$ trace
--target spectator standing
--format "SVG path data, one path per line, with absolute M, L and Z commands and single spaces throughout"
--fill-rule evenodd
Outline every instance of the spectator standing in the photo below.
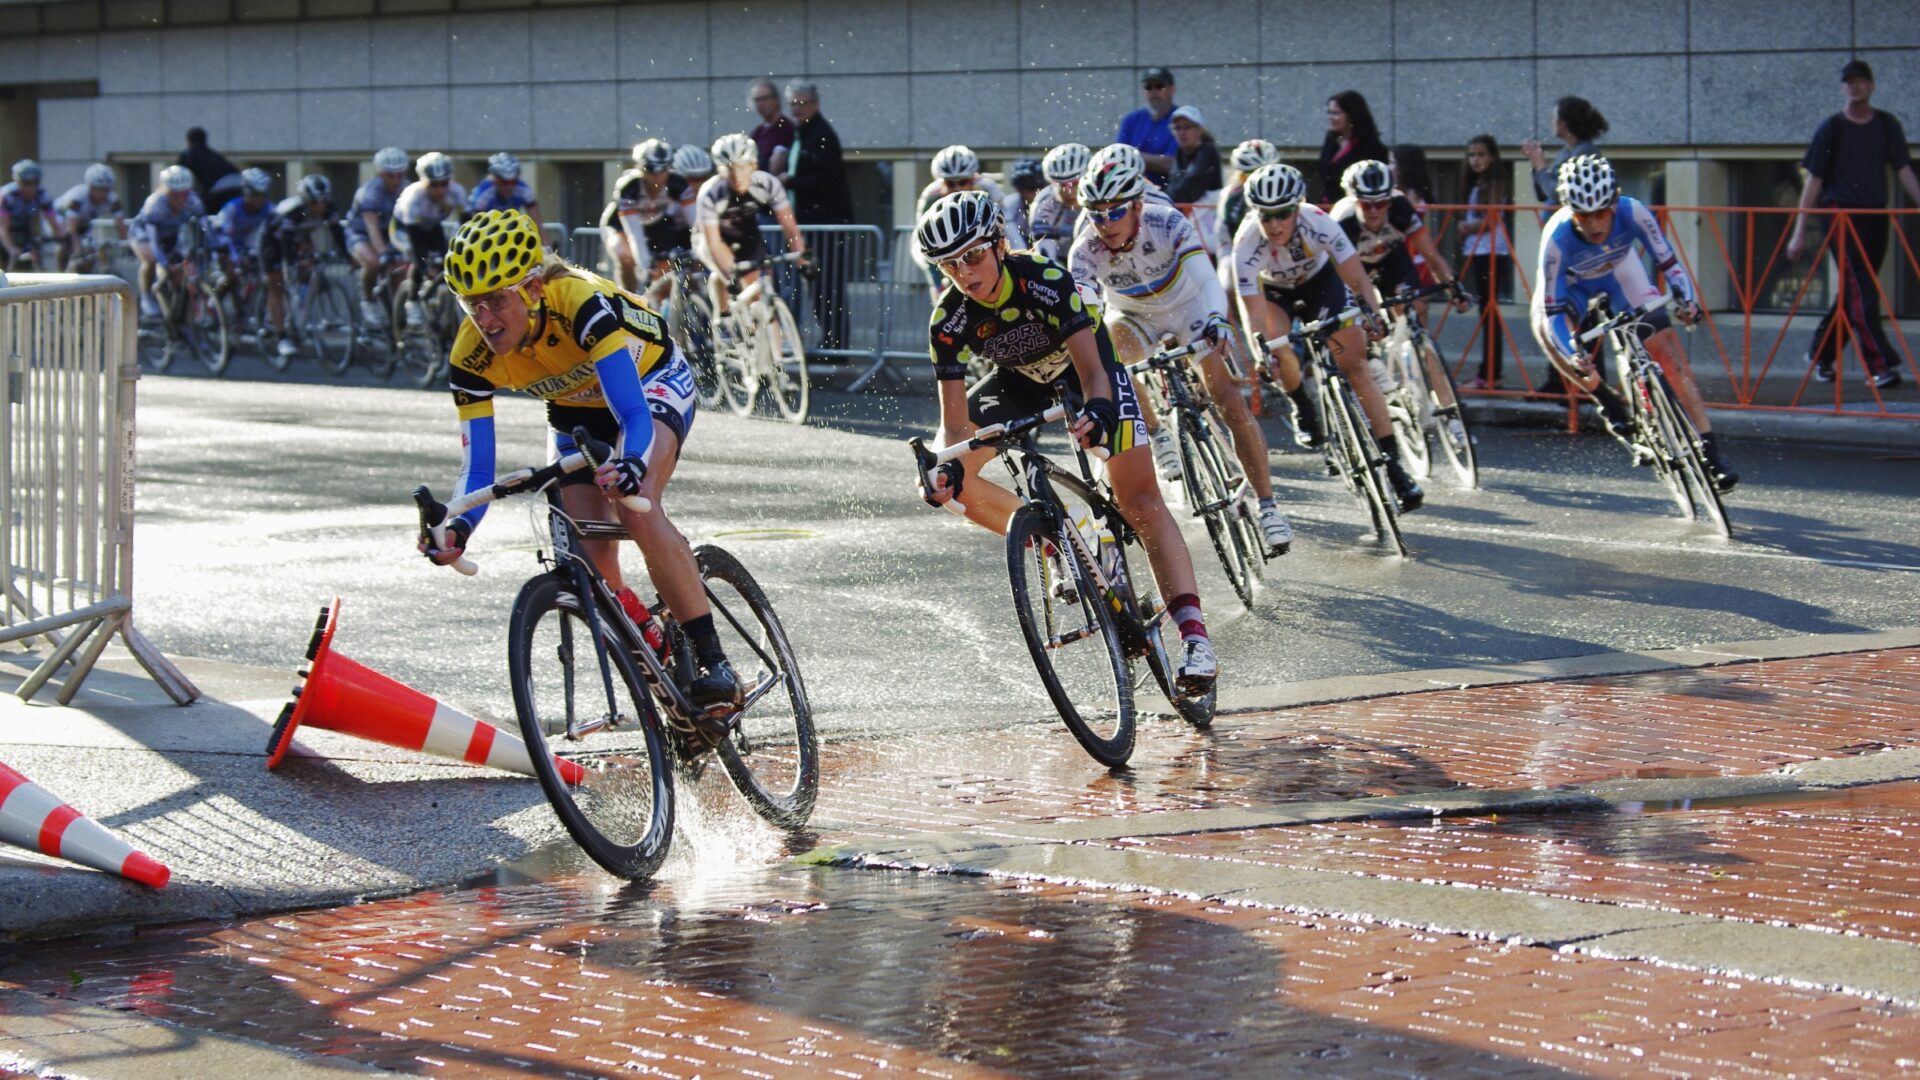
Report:
M 1142 76 L 1142 89 L 1145 105 L 1127 114 L 1120 122 L 1116 142 L 1133 146 L 1142 152 L 1150 182 L 1164 187 L 1174 168 L 1178 145 L 1171 129 L 1171 117 L 1174 111 L 1175 82 L 1172 72 L 1162 65 L 1147 69 Z
M 1168 195 L 1176 203 L 1195 203 L 1223 187 L 1222 163 L 1219 150 L 1200 110 L 1191 104 L 1174 109 L 1170 117 L 1170 125 L 1177 145 L 1174 168 L 1167 182 Z
M 1816 131 L 1801 164 L 1807 174 L 1799 205 L 1803 211 L 1816 205 L 1841 209 L 1885 209 L 1888 199 L 1886 170 L 1892 168 L 1912 202 L 1920 206 L 1920 190 L 1904 131 L 1896 116 L 1870 105 L 1875 83 L 1869 64 L 1854 58 L 1842 68 L 1844 108 L 1826 119 Z M 1833 319 L 1844 316 L 1853 333 L 1874 386 L 1889 389 L 1901 383 L 1897 354 L 1885 333 L 1876 273 L 1888 247 L 1890 222 L 1885 215 L 1865 214 L 1850 219 L 1857 243 L 1840 236 L 1830 247 L 1843 276 L 1842 294 L 1820 322 L 1815 334 L 1815 348 L 1827 337 Z M 1814 360 L 1815 376 L 1822 381 L 1833 381 L 1839 349 L 1838 336 Z M 1797 214 L 1788 246 L 1788 257 L 1798 260 L 1806 251 L 1806 214 Z
M 751 84 L 749 93 L 750 103 L 762 122 L 749 133 L 756 145 L 760 170 L 781 178 L 787 174 L 787 157 L 796 133 L 795 124 L 782 112 L 779 91 L 771 81 L 763 78 Z
M 840 143 L 835 130 L 821 114 L 817 85 L 810 83 L 795 83 L 787 88 L 787 102 L 797 123 L 785 180 L 794 205 L 796 218 L 801 225 L 847 225 L 853 222 L 851 200 Z M 812 286 L 813 309 L 820 332 L 819 348 L 828 349 L 847 348 L 848 316 L 845 300 L 848 250 L 844 233 L 817 234 L 810 246 L 820 271 Z
M 1340 179 L 1346 168 L 1356 162 L 1366 160 L 1385 162 L 1390 157 L 1366 99 L 1357 90 L 1344 90 L 1330 97 L 1326 104 L 1327 131 L 1319 157 L 1317 200 L 1323 207 L 1341 198 Z
M 1463 171 L 1467 187 L 1465 201 L 1469 207 L 1462 219 L 1460 249 L 1466 286 L 1479 297 L 1484 351 L 1482 374 L 1468 382 L 1471 389 L 1491 389 L 1500 387 L 1506 333 L 1498 311 L 1498 298 L 1508 287 L 1512 262 L 1502 213 L 1496 208 L 1508 202 L 1506 165 L 1492 134 L 1480 134 L 1472 138 L 1467 146 Z
M 1530 138 L 1522 142 L 1522 151 L 1531 165 L 1535 195 L 1546 209 L 1542 213 L 1543 220 L 1558 205 L 1556 193 L 1559 167 L 1570 158 L 1581 155 L 1599 155 L 1597 140 L 1610 129 L 1606 119 L 1588 100 L 1577 96 L 1565 96 L 1556 101 L 1554 117 L 1554 133 L 1564 147 L 1549 163 L 1539 140 Z
M 219 196 L 237 195 L 242 186 L 238 168 L 228 159 L 209 147 L 207 133 L 203 128 L 196 126 L 186 131 L 187 147 L 176 159 L 192 173 L 207 205 L 221 205 L 227 200 Z

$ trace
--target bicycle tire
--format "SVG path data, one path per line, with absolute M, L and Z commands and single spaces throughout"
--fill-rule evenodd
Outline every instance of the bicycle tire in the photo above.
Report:
M 1705 459 L 1703 442 L 1692 422 L 1661 378 L 1662 393 L 1655 403 L 1661 413 L 1660 420 L 1678 446 L 1677 471 L 1691 501 L 1704 512 L 1717 533 L 1729 539 L 1732 535 L 1731 524 Z
M 794 318 L 783 298 L 774 295 L 769 302 L 773 315 L 762 328 L 759 337 L 769 383 L 768 389 L 776 407 L 790 423 L 803 424 L 808 416 L 810 405 L 810 383 L 805 347 Z
M 1386 475 L 1384 453 L 1373 436 L 1365 415 L 1351 389 L 1341 381 L 1334 412 L 1336 424 L 1341 431 L 1340 442 L 1348 456 L 1348 466 L 1352 471 L 1352 485 L 1368 513 L 1377 540 L 1391 543 L 1401 557 L 1410 554 L 1399 528 L 1397 498 Z
M 767 705 L 780 691 L 773 690 L 744 712 L 730 736 L 716 747 L 716 753 L 734 785 L 758 815 L 778 827 L 792 829 L 805 824 L 817 800 L 819 776 L 818 739 L 799 667 L 781 623 L 762 587 L 731 553 L 709 544 L 693 549 L 714 608 L 714 626 L 736 668 L 750 670 L 754 661 L 774 663 L 778 670 L 766 673 L 782 684 L 789 712 L 783 715 L 776 706 Z M 735 609 L 735 597 L 748 609 L 745 614 Z M 743 683 L 758 684 L 759 677 L 748 680 L 743 674 Z M 756 633 L 758 640 L 747 640 L 746 631 Z
M 1097 587 L 1076 542 L 1057 554 L 1066 564 L 1077 594 L 1071 604 L 1053 594 L 1053 561 L 1044 551 L 1057 540 L 1051 511 L 1029 504 L 1012 515 L 1007 535 L 1009 579 L 1019 624 L 1044 687 L 1071 734 L 1095 760 L 1111 769 L 1124 767 L 1135 745 L 1135 715 L 1127 662 L 1109 606 L 1095 597 Z M 1088 644 L 1086 650 L 1075 652 L 1073 692 L 1064 685 L 1057 656 L 1064 648 L 1051 644 L 1061 638 L 1055 605 L 1062 615 L 1076 616 L 1086 624 L 1068 632 L 1084 635 L 1062 645 Z M 1075 700 L 1082 677 L 1093 683 L 1104 683 L 1098 696 L 1108 698 L 1110 685 L 1109 715 L 1102 717 Z
M 694 290 L 676 290 L 678 294 L 673 323 L 679 328 L 678 342 L 685 353 L 694 374 L 696 398 L 700 408 L 719 408 L 725 397 L 724 372 L 715 358 L 711 301 Z
M 1234 534 L 1234 516 L 1241 500 L 1230 498 L 1229 478 L 1222 463 L 1217 458 L 1211 438 L 1203 441 L 1195 431 L 1199 421 L 1190 416 L 1182 416 L 1178 425 L 1177 437 L 1187 490 L 1187 501 L 1194 514 L 1202 518 L 1213 547 L 1232 588 L 1245 607 L 1251 609 L 1254 603 L 1255 569 L 1248 562 Z
M 753 342 L 740 341 L 738 314 L 734 312 L 724 317 L 729 324 L 725 341 L 716 333 L 715 357 L 727 405 L 731 411 L 740 416 L 750 416 L 754 411 L 759 389 L 755 375 L 756 361 Z
M 1641 441 L 1652 453 L 1651 467 L 1684 518 L 1689 521 L 1697 520 L 1698 513 L 1680 466 L 1681 447 L 1675 434 L 1663 422 L 1658 401 L 1668 394 L 1663 379 L 1656 370 L 1649 377 L 1637 377 L 1632 396 L 1641 428 Z
M 224 303 L 201 286 L 195 284 L 189 298 L 188 316 L 191 326 L 190 349 L 212 375 L 219 376 L 225 372 L 232 358 L 232 347 Z
M 344 374 L 351 366 L 354 358 L 358 335 L 356 303 L 348 287 L 319 269 L 315 269 L 304 301 L 301 322 L 306 343 L 325 372 L 336 377 Z
M 1467 420 L 1463 402 L 1451 370 L 1444 362 L 1431 340 L 1424 340 L 1420 347 L 1427 372 L 1438 372 L 1439 378 L 1444 381 L 1454 404 L 1451 409 L 1443 404 L 1430 374 L 1427 385 L 1431 401 L 1431 412 L 1435 420 L 1435 437 L 1461 485 L 1469 490 L 1477 490 L 1480 485 L 1472 429 Z M 1460 424 L 1460 437 L 1455 437 L 1447 419 L 1457 419 Z
M 1420 358 L 1413 353 L 1413 345 L 1410 341 L 1405 348 L 1405 356 L 1392 356 L 1392 367 L 1400 368 L 1400 384 L 1388 391 L 1383 385 L 1379 392 L 1386 400 L 1386 418 L 1394 427 L 1394 442 L 1400 443 L 1400 461 L 1415 480 L 1426 480 L 1434 470 L 1434 453 L 1427 441 L 1427 425 L 1421 422 L 1421 411 L 1432 394 L 1427 387 L 1427 381 L 1416 369 Z
M 511 614 L 508 646 L 509 674 L 519 725 L 540 783 L 564 828 L 596 863 L 617 876 L 636 880 L 651 876 L 666 857 L 673 833 L 674 803 L 669 752 L 656 710 L 634 663 L 615 639 L 578 644 L 589 631 L 572 581 L 552 572 L 529 579 L 516 597 Z M 554 763 L 547 722 L 535 683 L 535 656 L 550 647 L 560 668 L 565 707 L 560 715 L 562 731 L 577 688 L 590 701 L 604 701 L 597 655 L 603 648 L 614 671 L 616 695 L 625 694 L 619 706 L 634 710 L 629 723 L 561 743 L 568 757 L 587 771 L 581 784 L 568 783 Z M 542 621 L 558 613 L 550 643 L 541 631 Z M 633 823 L 644 814 L 644 829 Z

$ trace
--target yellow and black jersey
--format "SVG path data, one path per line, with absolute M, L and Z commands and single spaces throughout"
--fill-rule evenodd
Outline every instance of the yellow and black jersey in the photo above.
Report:
M 520 390 L 561 406 L 608 408 L 609 404 L 594 365 L 623 349 L 630 355 L 641 379 L 672 355 L 673 347 L 663 320 L 640 299 L 603 278 L 581 271 L 572 271 L 545 282 L 542 310 L 535 316 L 537 336 L 513 352 L 495 356 L 470 318 L 460 325 L 450 357 L 452 388 L 462 421 L 493 414 L 492 395 L 500 388 Z

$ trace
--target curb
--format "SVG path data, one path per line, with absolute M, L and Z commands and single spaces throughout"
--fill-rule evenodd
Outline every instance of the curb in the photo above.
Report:
M 1736 439 L 1784 441 L 1868 448 L 1894 452 L 1920 452 L 1920 416 L 1914 420 L 1762 410 L 1716 409 L 1711 413 L 1716 431 Z M 1465 396 L 1474 422 L 1500 426 L 1565 428 L 1566 405 L 1551 401 L 1477 397 L 1470 393 Z M 1583 428 L 1593 421 L 1583 420 Z

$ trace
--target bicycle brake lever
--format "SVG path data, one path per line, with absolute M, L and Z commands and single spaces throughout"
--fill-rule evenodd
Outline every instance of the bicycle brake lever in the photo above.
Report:
M 929 491 L 933 490 L 938 467 L 937 457 L 931 450 L 927 449 L 922 439 L 916 435 L 908 440 L 908 445 L 915 457 L 917 470 L 922 478 L 923 483 Z M 964 516 L 966 511 L 964 504 L 958 498 L 950 498 L 943 506 L 956 514 Z
M 432 497 L 427 486 L 423 484 L 413 489 L 412 496 L 418 509 L 421 529 L 430 535 L 436 547 L 444 548 L 447 541 L 445 523 L 447 516 L 447 507 Z M 450 565 L 464 576 L 473 576 L 478 573 L 479 566 L 463 555 Z

